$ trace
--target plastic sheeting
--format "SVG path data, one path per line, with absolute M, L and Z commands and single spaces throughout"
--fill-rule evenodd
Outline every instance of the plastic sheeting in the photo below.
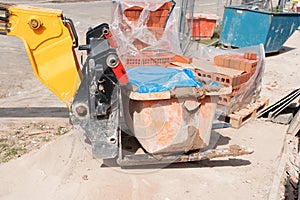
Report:
M 225 54 L 229 54 L 230 53 L 243 55 L 243 53 L 247 52 L 251 52 L 256 53 L 258 57 L 258 61 L 255 73 L 251 77 L 237 92 L 231 100 L 229 104 L 221 108 L 221 111 L 226 114 L 231 113 L 235 111 L 240 109 L 246 105 L 253 102 L 260 97 L 260 94 L 262 86 L 262 80 L 264 71 L 265 63 L 265 52 L 263 44 L 254 46 L 246 47 L 238 49 L 226 49 L 228 50 L 218 48 L 210 47 L 205 46 L 200 48 L 197 43 L 193 43 L 194 45 L 186 55 L 195 58 L 199 57 L 209 59 L 213 63 L 214 56 Z M 213 71 L 213 69 L 210 70 Z
M 113 2 L 113 7 L 111 28 L 118 51 L 119 56 L 124 63 L 124 59 L 131 56 L 138 56 L 143 50 L 164 50 L 178 54 L 182 54 L 178 34 L 177 23 L 173 8 L 174 8 L 175 2 L 171 0 L 118 0 Z
M 202 84 L 195 80 L 194 76 L 192 71 L 188 69 L 181 70 L 173 68 L 153 66 L 142 66 L 144 67 L 139 67 L 127 69 L 128 77 L 129 75 L 130 84 L 135 85 L 137 88 L 136 92 L 142 93 L 146 93 L 161 92 L 170 90 L 175 88 L 184 87 L 202 87 Z

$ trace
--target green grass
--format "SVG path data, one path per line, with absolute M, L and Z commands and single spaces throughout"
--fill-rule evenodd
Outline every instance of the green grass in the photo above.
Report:
M 7 162 L 12 159 L 20 156 L 26 153 L 27 151 L 27 149 L 20 147 L 14 147 L 12 148 L 8 146 L 10 145 L 5 144 L 1 144 L 0 147 L 1 152 L 0 157 L 0 162 Z
M 4 153 L 5 157 L 10 157 L 18 155 L 22 155 L 22 154 L 26 153 L 27 150 L 24 148 L 19 147 L 16 147 L 12 148 L 7 148 L 5 154 Z
M 283 12 L 283 10 L 282 6 L 275 6 L 277 7 L 273 7 L 273 9 L 270 9 L 270 12 L 279 13 Z
M 48 137 L 44 136 L 43 138 L 42 136 L 42 141 L 45 142 L 49 142 L 50 140 Z
M 60 127 L 56 130 L 55 135 L 63 135 L 69 131 L 66 127 Z

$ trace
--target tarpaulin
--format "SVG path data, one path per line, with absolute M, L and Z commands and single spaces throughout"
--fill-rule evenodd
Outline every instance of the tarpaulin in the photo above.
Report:
M 175 88 L 184 87 L 201 87 L 202 89 L 202 84 L 195 80 L 194 76 L 192 71 L 188 69 L 181 70 L 173 68 L 154 66 L 143 66 L 139 67 L 131 68 L 127 69 L 128 77 L 129 75 L 130 84 L 137 86 L 136 92 L 142 93 L 146 93 L 161 92 L 171 90 Z

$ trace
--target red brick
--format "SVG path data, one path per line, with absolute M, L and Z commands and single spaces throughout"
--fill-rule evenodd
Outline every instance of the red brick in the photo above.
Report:
M 223 61 L 224 63 L 222 55 L 217 55 L 219 56 L 215 56 L 214 59 L 214 64 L 218 66 L 223 66 Z
M 180 56 L 181 55 L 177 55 L 173 56 L 173 57 L 172 61 L 175 62 L 185 63 L 188 64 L 192 63 L 192 58 L 188 57 Z
M 250 53 L 249 58 L 251 60 L 257 60 L 257 54 L 255 53 Z
M 197 70 L 197 75 L 200 77 L 208 78 L 212 79 L 212 73 L 208 72 L 206 72 L 199 70 L 198 72 Z
M 203 71 L 198 69 L 195 69 L 194 71 L 196 74 L 197 75 L 200 77 L 204 77 L 209 78 L 212 80 L 214 80 L 214 75 L 215 77 L 214 73 L 210 72 Z
M 222 95 L 224 96 L 219 96 L 219 101 L 217 103 L 221 105 L 228 105 L 230 103 L 231 99 L 231 97 L 227 95 Z
M 244 59 L 243 56 L 236 54 L 222 54 L 224 55 L 219 55 L 214 57 L 214 64 L 218 66 L 229 68 L 245 71 L 244 70 L 245 63 L 243 63 Z
M 242 84 L 232 87 L 233 92 L 234 91 L 238 91 L 244 84 Z
M 140 54 L 137 56 L 126 57 L 126 62 L 125 60 L 126 67 L 133 67 L 141 65 L 165 65 L 168 63 L 174 62 L 173 61 L 174 53 L 166 52 L 159 52 L 149 51 L 145 51 L 141 54 Z
M 232 86 L 234 87 L 238 85 L 240 85 L 240 76 L 234 76 L 233 78 L 233 82 Z
M 223 67 L 225 67 L 229 68 L 230 66 L 230 57 L 226 56 L 223 56 Z
M 255 68 L 257 65 L 257 60 L 246 60 L 245 63 L 245 71 L 248 72 L 252 72 L 253 68 Z
M 241 70 L 240 68 L 240 64 L 241 62 L 239 58 L 232 58 L 230 61 L 230 68 L 234 69 Z
M 256 67 L 257 66 L 253 67 L 250 73 L 251 73 L 251 77 L 256 71 Z
M 252 73 L 247 73 L 246 77 L 245 82 L 248 82 L 250 79 L 252 75 L 250 74 Z
M 238 92 L 238 90 L 232 90 L 232 94 L 231 92 L 230 97 L 234 97 Z
M 240 74 L 242 75 L 237 76 L 238 79 L 238 83 L 234 86 L 236 86 L 240 85 L 244 83 L 244 74 Z
M 212 78 L 213 80 L 226 85 L 232 85 L 233 83 L 233 77 L 228 76 L 216 73 L 214 73 L 213 75 L 212 73 Z
M 244 58 L 247 59 L 251 58 L 250 57 L 249 52 L 245 52 L 244 54 Z
M 247 82 L 250 77 L 250 75 L 249 77 L 250 73 L 245 73 L 241 75 L 240 84 L 245 84 L 243 83 Z
M 244 55 L 245 60 L 246 59 L 253 60 L 257 60 L 257 54 L 252 52 L 245 52 Z
M 251 77 L 251 73 L 242 73 L 244 74 L 240 75 L 239 79 L 240 79 L 239 85 L 243 84 L 248 81 Z
M 246 71 L 247 73 L 246 66 L 246 59 L 241 59 L 240 65 L 240 69 L 243 71 Z

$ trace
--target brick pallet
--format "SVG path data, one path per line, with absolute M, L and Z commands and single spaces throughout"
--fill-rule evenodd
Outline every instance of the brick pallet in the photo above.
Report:
M 244 55 L 232 54 L 227 54 L 219 55 L 214 57 L 214 63 L 216 67 L 216 72 L 209 72 L 198 69 L 195 69 L 195 73 L 200 77 L 209 78 L 214 81 L 218 82 L 222 84 L 228 85 L 232 87 L 232 93 L 228 95 L 220 96 L 217 104 L 225 106 L 229 104 L 232 98 L 238 93 L 240 89 L 251 77 L 255 72 L 258 61 L 256 53 L 245 53 Z
M 269 99 L 259 99 L 254 103 L 249 104 L 240 110 L 228 115 L 229 121 L 233 128 L 239 128 L 249 121 L 249 120 L 254 118 L 258 112 L 268 106 L 269 102 Z
M 223 105 L 225 106 L 229 104 L 232 98 L 238 93 L 240 89 L 251 77 L 255 72 L 258 61 L 257 58 L 257 54 L 249 52 L 245 52 L 243 56 L 242 55 L 234 54 L 227 54 L 219 55 L 214 57 L 214 64 L 221 67 L 237 70 L 243 71 L 244 72 L 239 75 L 235 76 L 231 76 L 220 74 L 216 74 L 213 78 L 213 80 L 221 83 L 231 85 L 233 90 L 231 94 L 223 96 L 220 96 L 218 103 L 218 104 Z

